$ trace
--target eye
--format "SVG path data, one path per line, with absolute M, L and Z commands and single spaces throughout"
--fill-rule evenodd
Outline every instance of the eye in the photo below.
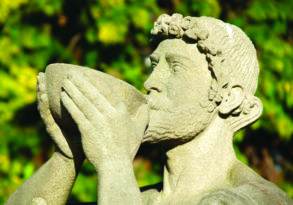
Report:
M 153 54 L 149 56 L 150 64 L 150 65 L 152 69 L 156 67 L 159 61 L 159 57 L 157 55 L 153 55 Z
M 173 62 L 171 65 L 172 71 L 174 72 L 178 72 L 181 68 L 181 67 L 180 63 L 176 62 Z
M 151 67 L 152 69 L 156 67 L 158 63 L 159 62 L 153 61 L 151 61 Z

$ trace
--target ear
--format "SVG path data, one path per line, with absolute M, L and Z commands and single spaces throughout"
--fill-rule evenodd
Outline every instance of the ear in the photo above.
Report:
M 218 107 L 219 113 L 223 115 L 227 115 L 229 114 L 239 107 L 242 103 L 244 99 L 245 95 L 241 86 L 234 86 L 229 89 L 226 90 L 228 91 L 224 93 L 223 98 L 221 103 Z
M 228 119 L 228 123 L 230 124 L 230 128 L 235 132 L 244 127 L 252 123 L 258 119 L 262 113 L 263 107 L 262 103 L 259 98 L 256 97 L 251 95 L 248 95 L 243 104 L 243 109 L 239 116 L 232 116 L 229 118 Z

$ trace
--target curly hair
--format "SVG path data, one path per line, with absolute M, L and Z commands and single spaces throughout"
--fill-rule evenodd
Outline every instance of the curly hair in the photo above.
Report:
M 255 47 L 245 33 L 240 28 L 211 17 L 192 17 L 188 16 L 184 17 L 180 14 L 175 13 L 171 16 L 166 14 L 161 15 L 154 24 L 151 34 L 160 41 L 169 38 L 178 38 L 183 40 L 188 43 L 195 43 L 201 53 L 205 54 L 207 62 L 213 78 L 209 99 L 216 104 L 220 103 L 222 99 L 221 92 L 217 92 L 223 88 L 228 86 L 239 85 L 247 92 L 254 96 L 255 90 L 256 92 L 259 70 L 259 69 Z

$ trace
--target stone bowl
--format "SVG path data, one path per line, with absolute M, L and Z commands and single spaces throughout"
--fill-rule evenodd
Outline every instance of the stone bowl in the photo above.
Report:
M 121 102 L 124 102 L 131 117 L 135 116 L 137 110 L 142 104 L 146 104 L 146 100 L 143 94 L 141 93 L 134 87 L 129 84 L 110 75 L 96 70 L 85 67 L 75 65 L 67 64 L 57 63 L 48 65 L 45 71 L 46 83 L 47 90 L 48 94 L 49 102 L 50 109 L 54 118 L 59 125 L 67 130 L 71 130 L 75 124 L 70 116 L 66 110 L 63 106 L 60 100 L 60 94 L 62 90 L 62 84 L 69 74 L 77 75 L 81 75 L 87 80 L 94 85 L 101 94 L 105 96 L 108 101 L 114 106 Z

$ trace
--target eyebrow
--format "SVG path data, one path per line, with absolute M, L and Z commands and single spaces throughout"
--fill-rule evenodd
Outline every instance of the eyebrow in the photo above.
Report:
M 149 57 L 151 61 L 155 61 L 155 62 L 159 61 L 159 56 L 156 54 L 154 53 L 149 56 Z
M 165 57 L 167 58 L 165 59 L 174 58 L 181 58 L 188 61 L 191 61 L 187 56 L 175 53 L 171 52 L 166 52 Z

